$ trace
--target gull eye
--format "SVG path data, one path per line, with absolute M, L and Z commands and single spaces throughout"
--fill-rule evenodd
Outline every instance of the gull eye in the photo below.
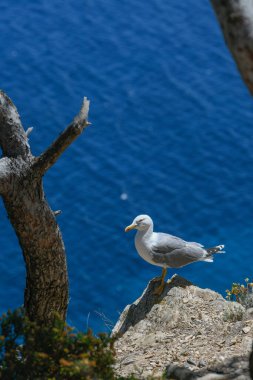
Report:
M 144 218 L 140 219 L 136 222 L 138 223 L 142 222 L 144 219 Z

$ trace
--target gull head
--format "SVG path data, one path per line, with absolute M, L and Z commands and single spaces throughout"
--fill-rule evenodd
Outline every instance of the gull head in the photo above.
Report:
M 149 226 L 153 226 L 153 222 L 151 218 L 147 215 L 139 215 L 133 220 L 132 224 L 131 224 L 125 228 L 125 232 L 135 229 L 142 231 L 148 230 L 151 227 Z

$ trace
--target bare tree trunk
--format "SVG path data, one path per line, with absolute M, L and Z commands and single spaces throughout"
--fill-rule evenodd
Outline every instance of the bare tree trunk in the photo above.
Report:
M 245 84 L 252 95 L 253 95 L 253 0 L 210 0 L 215 11 L 223 33 L 225 41 L 237 65 L 239 71 Z M 249 361 L 249 367 L 251 378 L 253 380 L 253 346 Z
M 89 124 L 87 120 L 89 105 L 89 101 L 85 98 L 80 112 L 73 121 L 48 149 L 38 157 L 33 156 L 30 149 L 27 135 L 22 126 L 17 110 L 6 94 L 0 91 L 0 143 L 3 153 L 3 157 L 0 161 L 0 190 L 8 215 L 17 235 L 23 254 L 27 271 L 24 303 L 26 311 L 30 319 L 42 323 L 50 321 L 55 312 L 65 319 L 68 303 L 68 279 L 64 244 L 54 213 L 50 208 L 45 198 L 42 183 L 42 177 L 45 173 L 57 160 L 61 154 L 81 133 L 85 127 Z
M 251 94 L 253 95 L 253 0 L 211 0 L 214 9 L 223 32 L 225 41 L 235 61 L 243 79 Z

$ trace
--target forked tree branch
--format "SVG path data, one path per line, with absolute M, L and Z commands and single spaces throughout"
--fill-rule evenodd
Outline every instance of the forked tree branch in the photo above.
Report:
M 91 124 L 88 121 L 89 104 L 89 100 L 85 97 L 79 114 L 75 117 L 73 121 L 59 136 L 35 161 L 33 165 L 33 169 L 38 173 L 42 175 L 57 161 L 60 156 L 77 137 L 83 132 L 84 128 Z
M 253 0 L 210 0 L 215 11 L 223 33 L 225 41 L 235 61 L 243 79 L 251 94 L 253 95 Z
M 16 107 L 4 92 L 0 91 L 0 145 L 4 157 L 0 160 L 0 192 L 10 221 L 17 235 L 22 251 L 26 267 L 26 285 L 24 299 L 24 305 L 29 318 L 39 323 L 47 324 L 52 321 L 56 312 L 65 320 L 68 303 L 68 279 L 65 250 L 60 230 L 55 218 L 60 212 L 60 210 L 53 212 L 47 202 L 43 189 L 41 177 L 56 161 L 64 151 L 81 133 L 88 124 L 89 101 L 85 98 L 79 113 L 70 125 L 51 145 L 48 149 L 37 158 L 32 155 L 27 138 L 32 129 L 30 128 L 25 132 L 22 126 Z

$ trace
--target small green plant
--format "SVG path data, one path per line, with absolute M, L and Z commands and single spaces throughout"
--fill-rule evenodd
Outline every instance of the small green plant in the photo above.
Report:
M 30 321 L 24 314 L 23 309 L 18 309 L 3 315 L 0 320 L 0 379 L 16 380 L 43 379 L 53 380 L 60 379 L 99 379 L 108 380 L 115 379 L 113 371 L 114 356 L 113 351 L 113 341 L 107 334 L 100 334 L 97 338 L 90 331 L 86 334 L 75 331 L 56 316 L 50 326 L 42 326 Z
M 230 290 L 226 290 L 227 295 L 226 298 L 231 301 L 235 301 L 241 304 L 247 308 L 252 307 L 253 305 L 253 282 L 250 282 L 248 278 L 246 278 L 245 281 L 245 285 L 243 284 L 237 283 L 233 283 L 231 288 Z

